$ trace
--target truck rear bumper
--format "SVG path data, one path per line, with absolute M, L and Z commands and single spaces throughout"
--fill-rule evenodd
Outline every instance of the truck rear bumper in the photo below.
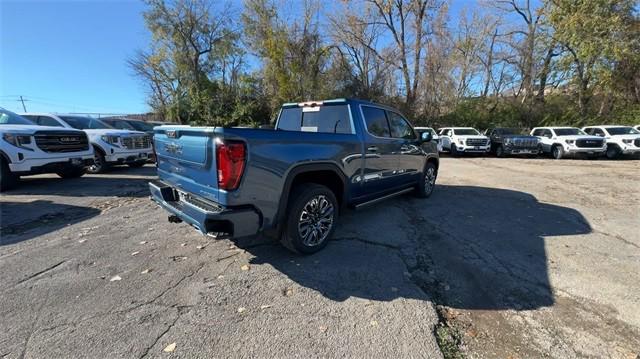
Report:
M 183 193 L 166 183 L 159 180 L 155 180 L 149 183 L 151 199 L 173 215 L 196 228 L 201 233 L 219 238 L 225 238 L 232 237 L 236 238 L 249 236 L 257 234 L 260 228 L 261 216 L 254 207 L 229 208 L 208 200 L 203 199 L 188 193 Z

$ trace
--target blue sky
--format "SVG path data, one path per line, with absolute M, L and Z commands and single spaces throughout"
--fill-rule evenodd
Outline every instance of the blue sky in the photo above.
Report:
M 126 62 L 139 49 L 145 48 L 150 41 L 150 36 L 145 27 L 142 15 L 145 5 L 139 0 L 79 0 L 75 1 L 43 0 L 0 0 L 0 106 L 22 113 L 22 104 L 17 100 L 21 94 L 26 100 L 27 111 L 68 112 L 139 113 L 148 111 L 145 89 L 140 80 L 134 77 Z M 454 0 L 450 9 L 452 21 L 464 5 L 474 5 L 474 1 Z M 241 0 L 233 0 L 237 6 Z
M 145 90 L 127 66 L 126 61 L 139 48 L 143 48 L 149 41 L 149 36 L 144 24 L 141 13 L 145 6 L 139 1 L 16 1 L 0 0 L 0 106 L 22 113 L 22 107 L 15 96 L 22 95 L 28 100 L 25 104 L 29 111 L 137 113 L 148 110 L 145 100 Z

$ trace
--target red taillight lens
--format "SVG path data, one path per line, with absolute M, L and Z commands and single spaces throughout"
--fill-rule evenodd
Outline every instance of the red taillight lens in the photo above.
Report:
M 216 153 L 218 180 L 218 188 L 226 190 L 234 190 L 238 188 L 244 170 L 246 153 L 245 146 L 243 142 L 223 142 L 221 143 L 217 143 L 216 149 Z

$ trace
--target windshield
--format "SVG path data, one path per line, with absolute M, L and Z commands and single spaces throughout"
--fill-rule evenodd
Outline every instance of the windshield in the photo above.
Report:
M 508 128 L 504 128 L 503 130 L 502 128 L 502 134 L 505 135 L 517 135 L 521 134 L 521 132 L 515 129 Z
M 454 129 L 454 134 L 457 135 L 480 135 L 480 134 L 477 130 L 473 129 Z
M 0 109 L 0 125 L 36 125 L 29 120 L 10 111 L 4 109 Z
M 581 130 L 577 128 L 560 128 L 558 129 L 554 129 L 554 133 L 555 132 L 557 136 L 563 136 L 582 135 L 586 135 L 586 133 Z
M 640 134 L 640 131 L 637 130 L 631 127 L 623 126 L 625 127 L 616 127 L 606 128 L 607 132 L 611 135 L 619 135 L 636 134 Z
M 152 131 L 154 126 L 148 123 L 147 123 L 140 121 L 127 121 L 128 124 L 136 130 L 145 132 L 148 131 Z
M 107 129 L 114 128 L 110 126 L 97 119 L 87 117 L 65 116 L 60 117 L 70 126 L 74 128 L 82 130 L 89 129 Z

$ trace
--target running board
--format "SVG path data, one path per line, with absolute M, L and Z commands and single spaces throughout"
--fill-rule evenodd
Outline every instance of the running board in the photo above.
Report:
M 413 191 L 414 190 L 413 186 L 405 189 L 392 193 L 363 203 L 356 205 L 355 208 L 357 210 L 373 205 L 377 203 L 397 196 Z

